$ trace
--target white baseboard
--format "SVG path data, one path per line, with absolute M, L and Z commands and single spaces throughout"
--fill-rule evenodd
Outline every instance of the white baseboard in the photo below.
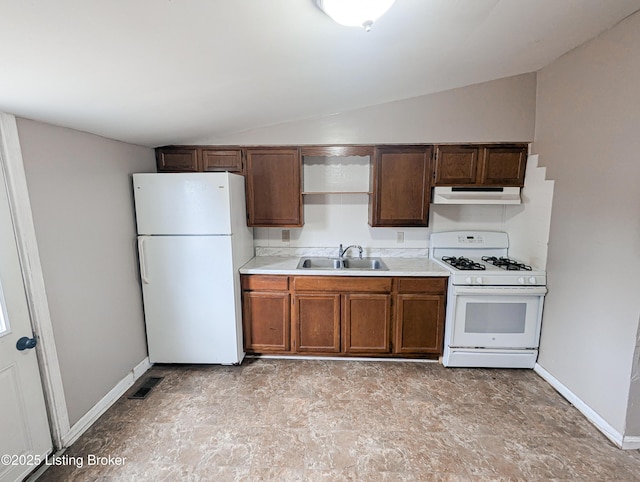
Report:
M 132 370 L 134 381 L 134 382 L 141 377 L 144 373 L 150 369 L 152 365 L 150 362 L 148 357 L 144 358 L 139 364 L 135 366 Z
M 137 365 L 119 382 L 95 405 L 77 422 L 69 430 L 62 438 L 64 448 L 68 447 L 73 443 L 109 408 L 152 366 L 147 356 L 146 358 Z
M 591 408 L 568 388 L 537 363 L 534 367 L 534 371 L 546 381 L 557 391 L 574 406 L 599 430 L 612 442 L 621 449 L 635 449 L 640 448 L 640 437 L 624 437 L 596 412 Z
M 633 450 L 640 449 L 640 436 L 624 436 L 623 439 L 622 448 L 626 450 Z

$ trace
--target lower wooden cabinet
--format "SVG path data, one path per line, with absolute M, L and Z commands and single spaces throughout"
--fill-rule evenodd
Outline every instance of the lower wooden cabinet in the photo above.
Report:
M 398 294 L 396 308 L 396 326 L 394 352 L 401 354 L 405 353 L 414 354 L 423 353 L 438 354 L 442 352 L 444 320 L 444 300 L 442 296 L 436 295 L 410 294 Z
M 265 353 L 355 356 L 436 357 L 442 354 L 447 278 L 292 276 L 242 275 L 245 350 L 249 353 Z
M 391 302 L 391 294 L 354 293 L 343 295 L 343 348 L 345 353 L 361 354 L 379 354 L 390 353 Z
M 395 308 L 394 354 L 441 354 L 443 350 L 444 327 L 445 317 L 445 296 L 447 284 L 447 278 L 398 278 Z
M 242 276 L 242 282 L 243 294 L 242 298 L 243 306 L 244 351 L 261 353 L 266 352 L 286 352 L 290 350 L 290 294 L 288 290 L 288 276 Z
M 326 293 L 328 294 L 295 294 L 293 300 L 294 311 L 293 334 L 293 351 L 301 353 L 307 352 L 320 353 L 337 353 L 341 352 L 340 335 L 340 294 Z
M 293 333 L 293 351 L 299 353 L 348 353 L 357 354 L 390 353 L 390 316 L 391 296 L 387 294 L 370 294 L 360 293 L 350 294 L 328 293 L 326 294 L 300 294 L 294 296 Z

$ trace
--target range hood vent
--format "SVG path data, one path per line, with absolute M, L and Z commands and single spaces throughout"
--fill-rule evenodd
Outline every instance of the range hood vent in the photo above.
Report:
M 437 204 L 521 204 L 520 191 L 520 187 L 434 187 L 432 203 Z

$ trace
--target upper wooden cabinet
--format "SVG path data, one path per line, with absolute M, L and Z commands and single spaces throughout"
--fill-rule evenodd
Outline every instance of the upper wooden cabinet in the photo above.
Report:
M 477 178 L 479 148 L 472 146 L 438 146 L 436 150 L 436 158 L 434 164 L 434 185 L 441 185 L 476 184 Z
M 225 171 L 237 173 L 243 173 L 243 165 L 242 148 L 236 148 L 216 147 L 208 146 L 167 146 L 156 149 L 156 159 L 158 172 L 202 172 Z
M 299 227 L 303 225 L 303 218 L 301 184 L 301 157 L 298 149 L 258 148 L 248 148 L 246 152 L 246 187 L 248 226 L 266 226 Z
M 439 186 L 523 186 L 527 154 L 527 146 L 522 144 L 516 145 L 489 145 L 485 146 L 471 145 L 447 145 L 437 146 L 434 164 L 434 185 Z
M 482 162 L 480 166 L 480 183 L 484 185 L 515 186 L 523 186 L 527 157 L 527 146 L 494 146 L 484 148 Z
M 369 214 L 369 224 L 374 227 L 397 226 L 428 226 L 430 195 L 430 183 L 432 146 L 390 146 L 376 148 L 372 161 L 371 192 Z
M 157 148 L 155 152 L 156 156 L 157 170 L 160 172 L 198 172 L 199 168 L 197 148 L 183 147 L 169 147 L 165 148 Z
M 199 149 L 202 171 L 206 172 L 223 171 L 242 173 L 243 171 L 242 152 L 241 148 L 233 149 L 222 148 L 224 149 L 207 147 Z

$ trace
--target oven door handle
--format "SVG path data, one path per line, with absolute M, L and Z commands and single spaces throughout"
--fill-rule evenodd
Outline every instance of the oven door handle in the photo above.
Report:
M 547 294 L 547 289 L 543 286 L 521 287 L 482 287 L 454 286 L 454 293 L 457 295 L 490 295 L 513 296 L 541 296 Z

